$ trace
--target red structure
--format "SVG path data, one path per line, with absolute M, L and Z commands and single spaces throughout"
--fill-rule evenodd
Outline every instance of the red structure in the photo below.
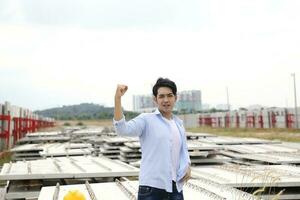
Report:
M 228 113 L 227 113 L 225 117 L 225 128 L 229 128 L 230 126 L 230 117 Z
M 204 120 L 204 124 L 207 126 L 212 126 L 212 118 L 210 117 L 205 117 Z
M 6 144 L 5 148 L 7 149 L 9 147 L 10 129 L 10 123 L 11 119 L 10 115 L 0 115 L 0 120 L 8 125 L 5 127 L 2 126 L 0 131 L 0 138 L 4 138 L 6 143 L 4 144 Z
M 10 131 L 11 133 L 10 126 L 12 121 L 13 125 L 12 133 L 13 139 L 13 143 L 16 144 L 16 142 L 22 138 L 28 133 L 32 133 L 37 131 L 38 129 L 43 128 L 52 127 L 54 126 L 54 122 L 52 122 L 44 120 L 39 120 L 28 118 L 15 117 L 13 118 L 12 119 L 10 115 L 0 115 L 0 121 L 3 121 L 1 122 L 7 125 L 0 127 L 0 138 L 5 138 L 5 149 L 9 149 Z
M 293 128 L 294 120 L 294 114 L 286 113 L 286 127 L 289 128 Z
M 254 115 L 248 115 L 247 118 L 246 124 L 248 128 L 254 128 L 255 126 L 255 119 Z
M 212 127 L 216 127 L 217 126 L 218 127 L 220 125 L 217 125 L 217 118 L 215 117 L 211 117 L 211 125 Z
M 236 115 L 236 128 L 239 128 L 240 126 L 240 118 L 237 112 Z
M 16 143 L 21 137 L 21 127 L 20 129 L 21 125 L 21 118 L 17 117 L 14 117 L 13 119 L 14 123 L 13 136 L 14 140 L 14 144 L 16 144 Z
M 223 128 L 239 128 L 243 127 L 248 128 L 258 128 L 262 129 L 267 128 L 282 128 L 295 129 L 296 117 L 293 109 L 283 108 L 268 108 L 268 110 L 265 109 L 244 111 L 245 110 L 239 110 L 234 112 L 211 113 L 199 114 L 199 126 L 207 126 Z
M 201 126 L 212 126 L 212 118 L 210 117 L 199 117 L 199 122 Z
M 272 111 L 271 114 L 271 126 L 272 124 L 271 128 L 276 128 L 276 122 L 277 122 L 275 113 Z
M 261 114 L 258 116 L 258 122 L 259 128 L 264 128 L 264 124 L 263 117 Z

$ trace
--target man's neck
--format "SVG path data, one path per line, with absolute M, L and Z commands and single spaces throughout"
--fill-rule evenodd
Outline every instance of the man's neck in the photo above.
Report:
M 162 116 L 167 119 L 170 120 L 172 119 L 172 113 L 162 113 L 161 111 Z

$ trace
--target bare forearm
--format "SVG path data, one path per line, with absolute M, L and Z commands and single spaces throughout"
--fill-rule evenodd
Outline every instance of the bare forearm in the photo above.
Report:
M 115 97 L 115 104 L 114 115 L 114 119 L 117 121 L 121 120 L 123 116 L 122 112 L 121 97 L 124 95 L 128 88 L 126 85 L 118 85 L 116 90 Z
M 114 115 L 114 119 L 117 121 L 121 120 L 123 116 L 122 112 L 121 97 L 115 97 L 115 102 Z

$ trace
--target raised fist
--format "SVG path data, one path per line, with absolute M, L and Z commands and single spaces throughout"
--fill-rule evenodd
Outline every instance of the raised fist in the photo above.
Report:
M 115 97 L 118 97 L 119 98 L 123 96 L 126 92 L 128 88 L 128 86 L 119 84 L 117 86 Z

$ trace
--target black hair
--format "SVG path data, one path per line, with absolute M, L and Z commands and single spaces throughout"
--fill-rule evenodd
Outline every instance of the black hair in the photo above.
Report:
M 167 78 L 161 78 L 160 76 L 156 82 L 156 83 L 153 87 L 152 91 L 154 96 L 156 97 L 158 92 L 158 89 L 161 87 L 167 87 L 171 89 L 173 94 L 176 96 L 177 92 L 177 87 L 175 83 L 176 82 L 174 82 Z

